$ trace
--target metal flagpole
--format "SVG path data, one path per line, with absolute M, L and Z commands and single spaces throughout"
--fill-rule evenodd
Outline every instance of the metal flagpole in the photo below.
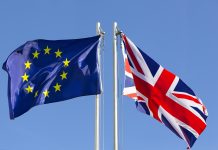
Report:
M 99 150 L 100 146 L 100 95 L 96 95 L 95 108 L 95 150 Z M 97 22 L 96 27 L 96 34 L 99 35 L 100 35 L 100 22 Z M 99 46 L 98 48 L 98 54 L 99 52 Z
M 118 142 L 118 86 L 117 81 L 118 81 L 117 64 L 117 22 L 114 22 L 113 29 L 113 52 L 114 62 L 113 60 L 114 64 L 114 73 L 113 71 L 114 79 L 114 150 L 118 150 L 118 145 L 119 147 Z
M 96 94 L 95 110 L 95 150 L 100 150 L 100 94 L 98 94 L 97 96 Z M 103 37 L 105 33 L 102 30 L 100 24 L 100 22 L 97 22 L 96 27 L 96 34 L 98 35 L 102 35 Z M 100 46 L 98 46 L 98 59 L 100 62 Z M 101 67 L 100 64 L 101 65 L 99 61 L 99 68 Z M 102 89 L 102 84 L 101 87 Z

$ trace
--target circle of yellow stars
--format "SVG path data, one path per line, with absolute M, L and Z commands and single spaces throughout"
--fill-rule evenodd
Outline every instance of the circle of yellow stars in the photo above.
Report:
M 39 93 L 39 91 L 34 91 L 34 86 L 32 86 L 29 84 L 25 89 L 25 90 L 27 94 L 34 93 L 34 98 L 38 97 Z M 40 54 L 43 55 L 43 53 L 39 53 L 39 50 L 35 50 L 32 54 L 33 61 L 34 59 L 39 59 Z M 32 62 L 29 61 L 31 60 L 27 60 L 24 64 L 25 68 L 26 71 L 31 69 Z M 55 92 L 61 92 L 61 87 L 62 85 L 57 82 L 53 87 Z M 30 77 L 30 75 L 25 72 L 24 75 L 21 76 L 23 82 L 28 82 Z M 52 49 L 47 45 L 44 49 L 44 55 L 50 55 Z M 58 50 L 54 52 L 56 58 L 61 58 L 63 53 L 60 49 L 56 49 Z M 67 78 L 67 72 L 64 71 L 60 74 L 61 80 L 66 80 Z M 66 58 L 62 63 L 65 68 L 69 66 L 70 62 L 71 61 Z M 49 89 L 46 89 L 42 92 L 44 96 L 44 98 L 49 97 L 49 93 L 50 93 Z

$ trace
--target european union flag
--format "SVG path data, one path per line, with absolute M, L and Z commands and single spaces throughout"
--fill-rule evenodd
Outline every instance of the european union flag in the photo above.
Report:
M 101 94 L 100 72 L 98 58 L 98 48 L 100 39 L 99 35 L 94 37 L 69 40 L 39 40 L 29 41 L 12 52 L 2 67 L 8 74 L 8 94 L 10 114 L 10 118 L 13 119 L 25 113 L 34 106 L 49 103 L 57 102 L 81 96 Z

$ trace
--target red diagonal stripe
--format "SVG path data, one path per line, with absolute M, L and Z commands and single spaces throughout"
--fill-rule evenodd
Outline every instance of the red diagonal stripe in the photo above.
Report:
M 125 46 L 128 52 L 128 53 L 130 56 L 135 66 L 139 73 L 140 72 L 142 74 L 144 74 L 141 67 L 140 66 L 131 48 L 125 35 L 122 35 L 122 39 L 124 40 Z
M 188 95 L 182 94 L 174 93 L 172 94 L 178 98 L 180 98 L 192 101 L 198 104 L 201 104 L 197 98 L 192 97 Z

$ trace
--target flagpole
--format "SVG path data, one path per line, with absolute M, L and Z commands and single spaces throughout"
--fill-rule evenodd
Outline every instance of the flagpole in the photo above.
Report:
M 119 145 L 118 144 L 118 86 L 117 81 L 118 81 L 117 64 L 117 22 L 114 22 L 113 27 L 113 52 L 114 62 L 113 60 L 114 64 L 114 73 L 113 71 L 114 79 L 114 150 L 118 150 Z
M 95 150 L 100 150 L 100 94 L 98 94 L 97 96 L 96 94 L 95 109 Z M 101 34 L 100 27 L 100 22 L 97 22 L 96 27 L 96 34 L 99 35 Z M 100 51 L 99 48 L 101 47 L 98 47 L 98 56 Z

